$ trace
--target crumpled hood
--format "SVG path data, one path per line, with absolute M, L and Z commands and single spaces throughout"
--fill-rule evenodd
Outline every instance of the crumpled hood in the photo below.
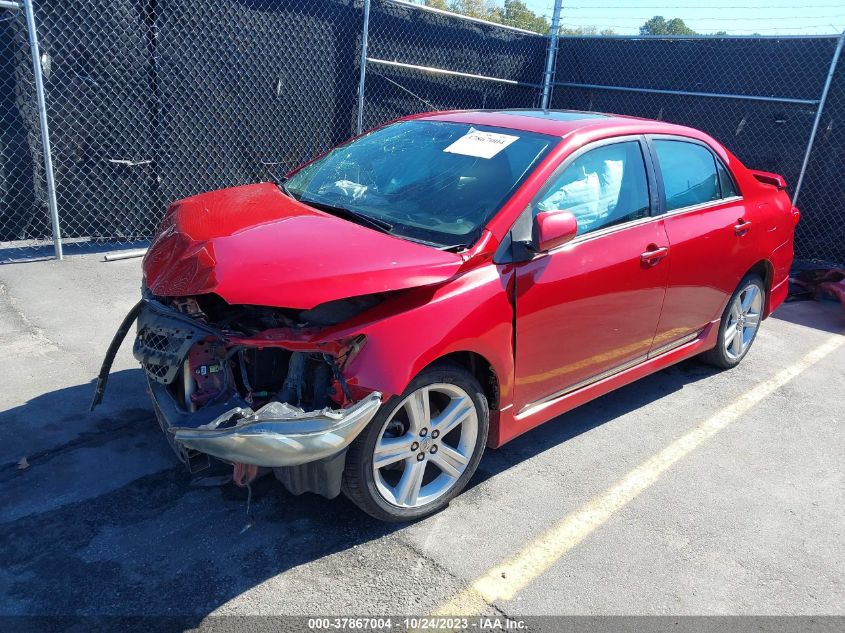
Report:
M 439 283 L 453 276 L 463 263 L 460 256 L 397 238 L 330 215 L 289 198 L 272 183 L 262 183 L 199 194 L 172 204 L 144 260 L 143 267 L 147 286 L 157 296 L 183 296 L 215 292 L 230 304 L 249 304 L 304 309 L 337 299 Z

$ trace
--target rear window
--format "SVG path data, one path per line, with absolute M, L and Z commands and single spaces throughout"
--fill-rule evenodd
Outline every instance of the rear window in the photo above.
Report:
M 653 143 L 660 166 L 665 193 L 667 211 L 683 208 L 720 199 L 720 188 L 715 159 L 711 151 L 702 145 L 682 141 L 668 140 L 654 140 Z

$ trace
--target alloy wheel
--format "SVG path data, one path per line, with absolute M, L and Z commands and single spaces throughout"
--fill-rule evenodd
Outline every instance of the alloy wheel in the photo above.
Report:
M 757 284 L 749 283 L 733 299 L 728 315 L 728 323 L 724 330 L 723 343 L 726 355 L 730 359 L 735 361 L 742 357 L 751 344 L 759 327 L 762 315 L 763 301 L 763 294 Z
M 437 383 L 419 388 L 402 400 L 384 424 L 373 452 L 373 473 L 377 490 L 384 500 L 392 505 L 404 508 L 415 508 L 431 503 L 449 492 L 467 468 L 472 457 L 479 429 L 478 414 L 473 400 L 465 390 L 455 384 Z

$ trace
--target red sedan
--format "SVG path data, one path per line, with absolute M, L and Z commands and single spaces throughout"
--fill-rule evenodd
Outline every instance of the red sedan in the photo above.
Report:
M 101 399 L 111 359 L 130 326 L 138 320 L 134 354 L 145 370 L 158 419 L 176 453 L 193 470 L 206 466 L 210 455 L 230 463 L 240 485 L 271 471 L 293 493 L 345 494 L 367 513 L 384 520 L 412 520 L 444 508 L 473 475 L 486 446 L 495 447 L 574 407 L 695 354 L 722 368 L 734 367 L 748 353 L 761 322 L 784 300 L 793 252 L 793 228 L 799 218 L 778 175 L 749 169 L 714 139 L 697 130 L 661 122 L 589 113 L 528 111 L 438 112 L 399 120 L 343 144 L 278 181 L 204 193 L 172 204 L 144 261 L 143 297 L 118 331 L 100 377 L 95 403 Z

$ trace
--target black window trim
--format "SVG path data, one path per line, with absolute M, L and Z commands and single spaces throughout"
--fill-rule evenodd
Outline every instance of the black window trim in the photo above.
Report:
M 658 219 L 662 217 L 659 204 L 658 179 L 653 157 L 645 134 L 626 134 L 607 137 L 588 143 L 566 155 L 543 184 L 514 222 L 494 255 L 493 260 L 496 264 L 518 263 L 555 253 L 559 250 Z M 578 236 L 565 244 L 546 252 L 526 252 L 524 245 L 529 241 L 533 222 L 533 210 L 548 190 L 553 182 L 578 158 L 587 152 L 607 145 L 635 141 L 639 143 L 645 169 L 649 204 L 649 214 L 644 217 L 605 227 Z
M 732 173 L 714 150 L 711 145 L 699 139 L 675 134 L 646 134 L 644 140 L 651 158 L 656 177 L 658 194 L 658 216 L 674 215 L 699 210 L 732 202 L 743 200 L 742 193 Z M 695 204 L 668 211 L 666 207 L 665 191 L 662 173 L 656 149 L 652 143 L 656 140 L 662 140 L 684 142 L 701 146 L 708 150 L 713 159 L 716 170 L 717 183 L 719 188 L 719 199 Z M 722 197 L 721 181 L 718 176 L 718 165 L 722 166 L 733 184 L 735 189 L 738 193 L 734 196 Z
M 647 193 L 649 203 L 648 216 L 600 228 L 590 232 L 578 235 L 572 240 L 559 248 L 566 247 L 622 230 L 626 228 L 653 220 L 658 214 L 658 202 L 656 182 L 656 174 L 651 156 L 645 140 L 645 136 L 641 134 L 629 134 L 600 139 L 585 145 L 579 148 L 566 156 L 547 179 L 534 196 L 524 212 L 533 222 L 533 211 L 539 202 L 547 193 L 558 177 L 569 168 L 574 161 L 590 151 L 611 145 L 636 141 L 639 145 L 646 175 Z M 558 249 L 551 249 L 551 253 Z
M 531 200 L 530 207 L 532 212 L 542 198 L 549 190 L 557 178 L 563 174 L 571 165 L 574 161 L 590 151 L 606 146 L 635 141 L 639 143 L 644 167 L 646 171 L 646 180 L 648 189 L 649 209 L 649 217 L 656 214 L 657 204 L 656 176 L 648 148 L 643 134 L 631 134 L 629 135 L 617 136 L 604 138 L 585 145 L 570 153 L 555 169 Z
M 731 171 L 720 157 L 714 152 L 713 152 L 717 165 L 717 179 L 719 184 L 721 199 L 725 199 L 742 198 L 741 193 L 737 183 Z M 719 175 L 719 166 L 724 171 L 733 186 L 734 191 L 738 193 L 733 196 L 725 196 L 722 190 L 722 181 Z

